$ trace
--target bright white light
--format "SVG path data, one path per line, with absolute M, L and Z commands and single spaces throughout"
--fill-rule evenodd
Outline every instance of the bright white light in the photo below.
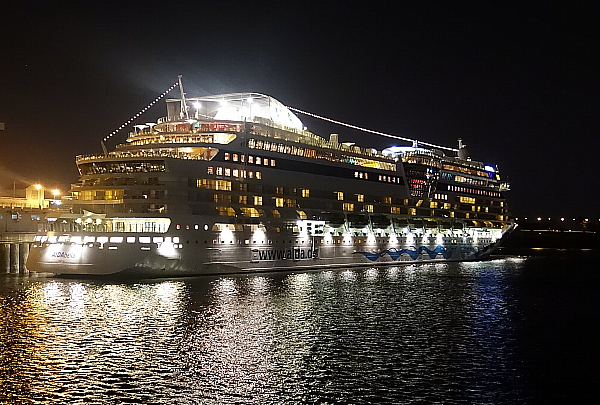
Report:
M 164 242 L 159 245 L 157 252 L 158 254 L 169 259 L 178 259 L 179 257 L 179 251 L 176 249 L 174 244 L 169 242 Z
M 439 245 L 443 245 L 444 241 L 443 236 L 443 234 L 439 233 L 438 235 L 437 233 L 436 239 L 436 243 Z
M 494 172 L 496 171 L 494 167 L 490 165 L 485 165 L 484 168 L 484 170 L 490 172 Z
M 194 105 L 194 108 L 199 109 L 200 109 L 202 105 L 201 104 L 200 102 L 196 102 L 192 105 Z

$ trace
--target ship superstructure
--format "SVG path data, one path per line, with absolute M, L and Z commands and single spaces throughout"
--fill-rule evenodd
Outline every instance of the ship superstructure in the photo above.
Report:
M 30 270 L 64 274 L 128 274 L 151 277 L 307 268 L 364 266 L 438 260 L 470 260 L 486 257 L 513 225 L 503 195 L 509 186 L 501 181 L 497 167 L 470 160 L 462 143 L 458 149 L 425 147 L 415 142 L 412 146 L 394 146 L 381 151 L 341 141 L 334 133 L 327 139 L 309 132 L 292 111 L 274 98 L 256 93 L 236 93 L 185 99 L 181 98 L 167 100 L 167 116 L 154 123 L 136 125 L 126 140 L 113 151 L 99 155 L 77 156 L 76 161 L 81 177 L 71 188 L 72 213 L 47 218 L 45 233 L 37 236 L 27 265 Z

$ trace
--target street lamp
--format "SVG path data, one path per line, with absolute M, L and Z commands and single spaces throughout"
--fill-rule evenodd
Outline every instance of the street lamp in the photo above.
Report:
M 33 185 L 37 192 L 37 196 L 39 207 L 41 210 L 42 208 L 44 197 L 44 192 L 43 187 L 40 183 Z

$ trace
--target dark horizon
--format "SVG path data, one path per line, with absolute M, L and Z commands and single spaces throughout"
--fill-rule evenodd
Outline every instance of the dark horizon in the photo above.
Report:
M 599 62 L 596 7 L 582 2 L 573 5 L 527 4 L 512 5 L 466 2 L 458 6 L 435 1 L 401 2 L 399 7 L 374 4 L 366 8 L 322 1 L 317 8 L 302 5 L 210 4 L 198 9 L 194 2 L 172 4 L 101 1 L 89 3 L 11 2 L 2 6 L 6 20 L 0 28 L 3 40 L 0 46 L 0 121 L 6 124 L 0 136 L 0 189 L 12 188 L 13 182 L 40 183 L 65 191 L 77 178 L 74 156 L 103 152 L 99 142 L 176 82 L 178 73 L 183 75 L 184 88 L 189 96 L 252 91 L 270 95 L 289 106 L 377 131 L 453 147 L 461 137 L 468 146 L 474 160 L 496 164 L 513 189 L 507 195 L 513 216 L 599 216 L 595 185 L 598 146 Z M 393 144 L 390 139 L 364 134 L 298 115 L 311 132 L 324 136 L 338 132 L 341 139 L 380 149 Z M 164 103 L 158 103 L 134 123 L 152 122 L 165 114 Z M 130 126 L 106 142 L 109 149 L 124 140 Z

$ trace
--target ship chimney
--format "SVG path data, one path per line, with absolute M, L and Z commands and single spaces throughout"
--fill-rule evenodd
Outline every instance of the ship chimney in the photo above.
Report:
M 467 148 L 466 146 L 467 145 L 462 143 L 462 139 L 458 137 L 458 158 L 462 160 L 470 160 L 471 158 Z

